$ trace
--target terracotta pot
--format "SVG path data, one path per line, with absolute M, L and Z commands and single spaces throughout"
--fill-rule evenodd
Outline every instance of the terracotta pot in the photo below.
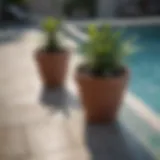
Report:
M 65 78 L 68 67 L 68 62 L 69 54 L 65 51 L 61 53 L 49 53 L 39 52 L 36 54 L 36 58 L 38 63 L 39 69 L 40 74 L 43 82 L 46 87 L 52 88 L 60 86 L 62 86 L 64 83 Z
M 123 98 L 125 87 L 127 83 L 128 79 L 128 71 L 126 68 L 124 72 L 121 76 L 117 77 L 107 77 L 103 78 L 99 77 L 92 77 L 86 73 L 78 72 L 77 70 L 76 75 L 76 80 L 78 85 L 78 89 L 82 103 L 84 107 L 87 121 L 90 123 L 108 123 L 113 121 L 116 120 L 117 114 L 121 104 L 121 102 Z

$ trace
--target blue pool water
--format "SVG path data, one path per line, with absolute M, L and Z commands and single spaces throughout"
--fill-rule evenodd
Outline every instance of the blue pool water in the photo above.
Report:
M 159 114 L 160 112 L 160 26 L 140 26 L 136 27 L 131 27 L 125 28 L 125 37 L 135 36 L 139 38 L 136 41 L 136 45 L 141 49 L 128 57 L 126 61 L 131 71 L 131 76 L 129 88 L 130 91 L 144 101 L 154 112 Z M 85 33 L 85 29 L 81 29 L 84 31 Z
M 128 34 L 132 35 L 136 35 L 135 34 L 139 36 L 139 38 L 137 41 L 136 45 L 141 48 L 140 51 L 137 52 L 133 54 L 129 57 L 127 59 L 127 64 L 129 65 L 131 72 L 130 90 L 139 97 L 147 104 L 156 112 L 160 113 L 160 27 L 158 26 L 150 27 L 139 27 L 128 29 Z

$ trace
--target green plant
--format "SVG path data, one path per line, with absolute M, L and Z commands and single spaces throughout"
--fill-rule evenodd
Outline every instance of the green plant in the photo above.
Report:
M 44 47 L 44 50 L 49 53 L 55 52 L 60 50 L 60 46 L 57 38 L 57 33 L 60 26 L 60 21 L 51 17 L 49 17 L 46 19 L 45 20 L 42 24 L 44 32 L 45 30 L 46 36 L 46 43 Z
M 94 25 L 90 25 L 88 29 L 89 39 L 84 45 L 83 49 L 86 57 L 87 63 L 87 67 L 89 67 L 90 71 L 97 75 L 103 76 L 104 75 L 114 75 L 122 71 L 123 67 L 123 60 L 125 56 L 126 56 L 133 51 L 132 41 L 131 40 L 123 41 L 121 37 L 121 32 L 117 32 L 113 31 L 111 27 L 107 25 L 103 25 L 101 29 L 99 29 Z

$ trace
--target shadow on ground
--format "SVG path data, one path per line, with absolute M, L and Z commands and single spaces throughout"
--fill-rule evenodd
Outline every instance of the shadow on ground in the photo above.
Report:
M 136 138 L 130 133 L 118 122 L 115 122 L 109 125 L 98 125 L 86 124 L 85 127 L 85 141 L 88 148 L 92 156 L 92 160 L 154 160 L 154 159 L 151 154 L 144 146 L 140 144 Z M 66 88 L 58 88 L 54 90 L 44 88 L 42 91 L 41 98 L 41 102 L 42 102 L 48 106 L 51 110 L 63 111 L 63 113 L 67 116 L 69 116 L 69 108 L 75 107 L 79 107 L 80 105 L 78 98 L 70 93 Z
M 62 111 L 65 113 L 63 114 L 69 115 L 69 108 L 76 108 L 80 106 L 79 103 L 79 99 L 68 90 L 66 88 L 60 87 L 59 88 L 55 88 L 53 91 L 53 89 L 43 88 L 42 91 L 41 95 L 40 100 L 43 104 L 47 105 L 49 109 L 53 110 Z
M 85 133 L 86 142 L 92 156 L 92 160 L 154 160 L 154 159 L 150 153 L 145 149 L 145 147 L 140 144 L 132 134 L 131 134 L 117 122 L 112 123 L 114 124 L 106 125 L 96 125 L 86 124 Z

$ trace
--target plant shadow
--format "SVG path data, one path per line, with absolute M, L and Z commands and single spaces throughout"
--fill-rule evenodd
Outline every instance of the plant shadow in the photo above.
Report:
M 79 108 L 80 105 L 78 97 L 72 94 L 70 91 L 63 87 L 57 87 L 59 88 L 51 89 L 47 88 L 43 88 L 42 91 L 40 99 L 41 102 L 46 105 L 51 112 L 53 111 L 51 110 L 57 111 L 61 111 L 67 116 L 69 116 L 69 108 Z
M 92 160 L 152 160 L 154 159 L 150 153 L 145 149 L 145 147 L 140 144 L 133 135 L 132 135 L 124 128 L 117 122 L 112 123 L 114 124 L 106 125 L 96 125 L 86 124 L 85 135 L 85 139 L 90 152 L 91 152 Z

